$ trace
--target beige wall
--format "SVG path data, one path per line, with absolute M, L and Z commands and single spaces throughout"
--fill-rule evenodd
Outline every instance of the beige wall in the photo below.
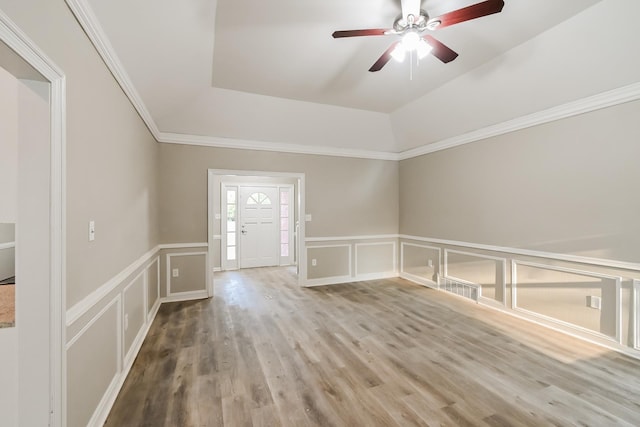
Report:
M 71 307 L 158 243 L 157 201 L 157 144 L 104 64 L 63 0 L 35 0 L 27 2 L 0 0 L 0 7 L 56 64 L 66 76 L 67 96 L 66 220 L 67 228 L 67 306 Z M 88 220 L 96 221 L 96 241 L 89 243 L 87 236 Z
M 335 157 L 224 149 L 204 147 L 160 144 L 160 177 L 162 192 L 160 203 L 161 221 L 161 238 L 163 243 L 205 242 L 207 238 L 207 172 L 208 168 L 303 173 L 306 179 L 306 213 L 312 215 L 312 221 L 306 223 L 306 237 L 341 236 L 398 233 L 398 166 L 396 162 Z
M 640 259 L 640 223 L 637 219 L 640 205 L 640 170 L 636 162 L 640 155 L 640 100 L 530 128 L 447 150 L 403 161 L 400 166 L 400 229 L 403 234 L 579 255 L 623 261 L 636 262 Z
M 18 137 L 18 115 L 17 102 L 18 104 L 17 92 L 18 86 L 16 78 L 5 70 L 0 62 L 0 172 L 0 223 L 6 223 L 15 222 L 17 215 L 16 211 L 17 201 L 17 161 L 18 151 L 17 147 Z

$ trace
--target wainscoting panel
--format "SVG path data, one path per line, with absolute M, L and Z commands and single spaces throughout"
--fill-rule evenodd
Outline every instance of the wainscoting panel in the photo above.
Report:
M 389 242 L 377 242 L 355 243 L 354 247 L 355 253 L 355 276 L 361 280 L 365 280 L 374 279 L 382 277 L 392 277 L 397 275 L 397 270 L 396 261 L 397 257 L 396 252 L 396 241 Z
M 307 286 L 330 284 L 331 283 L 343 283 L 352 280 L 352 265 L 351 244 L 335 244 L 331 245 L 307 246 Z
M 155 316 L 155 311 L 158 308 L 160 300 L 160 260 L 157 256 L 154 261 L 147 267 L 147 315 L 146 320 L 147 320 Z
M 118 294 L 71 339 L 66 347 L 67 366 L 69 366 L 67 378 L 67 424 L 71 427 L 81 427 L 89 425 L 101 425 L 99 421 L 100 413 L 107 411 L 111 406 L 108 401 L 113 392 L 117 392 L 118 375 L 121 369 L 121 329 L 121 296 Z
M 513 309 L 520 311 L 577 328 L 620 342 L 621 338 L 621 278 L 582 270 L 518 261 L 512 261 L 514 276 L 512 280 Z
M 420 244 L 401 242 L 400 261 L 400 276 L 409 280 L 434 288 L 438 288 L 438 276 L 440 275 L 441 257 L 441 249 L 437 247 Z
M 496 302 L 502 305 L 506 305 L 506 259 L 482 254 L 448 249 L 444 249 L 444 272 L 443 277 L 447 279 L 452 279 L 452 283 L 457 283 L 475 286 L 479 287 L 481 291 L 479 297 L 489 301 L 485 302 Z
M 132 346 L 137 337 L 143 329 L 146 319 L 146 283 L 146 270 L 138 274 L 138 276 L 128 285 L 123 290 L 123 349 L 126 360 Z
M 633 345 L 636 350 L 640 350 L 640 291 L 640 280 L 634 280 L 633 283 L 633 309 L 632 307 L 633 315 Z
M 188 299 L 207 298 L 207 252 L 184 252 L 167 254 L 166 259 L 167 301 L 176 301 Z

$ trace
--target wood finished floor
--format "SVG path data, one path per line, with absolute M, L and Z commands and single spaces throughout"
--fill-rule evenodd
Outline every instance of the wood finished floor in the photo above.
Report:
M 292 271 L 276 267 L 217 274 L 213 300 L 163 304 L 105 425 L 112 426 L 490 426 L 580 426 L 640 425 L 640 361 L 612 352 L 440 292 L 399 279 L 381 280 L 313 288 L 297 288 Z

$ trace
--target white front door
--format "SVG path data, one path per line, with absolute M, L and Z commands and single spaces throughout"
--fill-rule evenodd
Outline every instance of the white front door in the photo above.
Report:
M 240 268 L 247 268 L 269 266 L 279 265 L 279 229 L 278 225 L 279 217 L 278 213 L 279 203 L 277 187 L 241 186 L 240 191 Z

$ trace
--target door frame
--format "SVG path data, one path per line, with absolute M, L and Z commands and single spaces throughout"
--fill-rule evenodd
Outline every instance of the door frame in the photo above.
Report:
M 66 359 L 64 351 L 64 345 L 66 334 L 65 320 L 66 300 L 66 272 L 65 267 L 66 231 L 66 169 L 65 158 L 66 136 L 66 84 L 65 75 L 55 64 L 4 12 L 0 9 L 0 41 L 10 48 L 24 61 L 43 76 L 44 80 L 50 84 L 50 98 L 49 102 L 50 116 L 50 209 L 49 213 L 50 261 L 50 288 L 49 313 L 50 321 L 48 326 L 50 361 L 49 367 L 50 399 L 50 426 L 59 427 L 66 425 Z M 20 403 L 18 409 L 20 414 Z
M 216 177 L 220 177 L 222 181 L 225 176 L 259 176 L 279 178 L 294 178 L 298 180 L 297 200 L 297 204 L 296 208 L 298 212 L 299 224 L 297 235 L 294 240 L 298 270 L 298 285 L 302 287 L 306 280 L 307 273 L 306 258 L 305 229 L 305 194 L 306 190 L 304 173 L 283 172 L 275 172 L 247 170 L 208 169 L 208 201 L 207 205 L 208 217 L 208 233 L 207 240 L 208 244 L 207 267 L 207 287 L 209 296 L 213 296 L 213 291 L 214 273 L 213 269 L 214 261 L 214 254 L 218 245 L 217 249 L 222 256 L 221 250 L 225 249 L 221 247 L 222 237 L 213 233 L 217 232 L 221 233 L 221 224 L 216 224 L 216 221 L 221 221 L 221 212 L 214 212 L 214 201 L 221 199 L 221 188 L 216 188 L 214 181 Z M 215 219 L 217 214 L 219 219 Z

